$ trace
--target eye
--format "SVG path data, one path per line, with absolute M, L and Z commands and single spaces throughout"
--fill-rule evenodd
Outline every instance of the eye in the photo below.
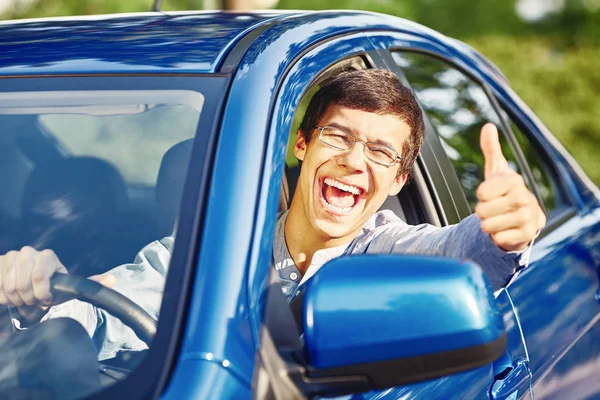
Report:
M 327 142 L 331 144 L 347 147 L 353 142 L 353 139 L 346 133 L 340 130 L 333 128 L 325 128 L 323 133 Z
M 394 151 L 384 146 L 376 145 L 370 145 L 368 148 L 369 154 L 370 152 L 371 157 L 377 161 L 387 163 L 392 163 L 397 157 Z

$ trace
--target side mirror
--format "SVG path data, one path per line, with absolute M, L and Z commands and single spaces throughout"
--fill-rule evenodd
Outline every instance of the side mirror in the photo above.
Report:
M 503 322 L 495 307 L 495 300 L 490 286 L 481 269 L 471 262 L 432 257 L 369 255 L 337 258 L 326 265 L 308 283 L 305 290 L 303 321 L 307 378 L 316 382 L 335 381 L 330 394 L 326 385 L 319 385 L 318 394 L 330 395 L 343 393 L 344 376 L 351 387 L 357 378 L 368 383 L 368 389 L 381 389 L 418 382 L 464 371 L 488 364 L 503 354 L 506 344 Z

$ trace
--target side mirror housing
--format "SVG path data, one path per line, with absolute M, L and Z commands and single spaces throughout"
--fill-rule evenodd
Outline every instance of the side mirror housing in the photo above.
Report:
M 337 258 L 326 265 L 307 283 L 305 291 L 303 321 L 307 378 L 321 381 L 330 379 L 339 382 L 345 377 L 360 378 L 368 383 L 369 389 L 381 389 L 418 382 L 464 371 L 488 364 L 503 354 L 506 346 L 506 339 L 502 320 L 496 309 L 492 290 L 481 269 L 471 262 L 433 257 L 385 255 L 366 255 Z M 338 393 L 323 393 L 323 385 L 319 389 L 320 394 L 339 394 L 340 385 L 335 385 Z

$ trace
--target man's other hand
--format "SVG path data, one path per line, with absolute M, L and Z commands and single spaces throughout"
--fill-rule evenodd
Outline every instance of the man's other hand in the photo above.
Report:
M 502 152 L 499 140 L 497 128 L 494 124 L 488 123 L 482 127 L 480 137 L 480 145 L 485 160 L 484 173 L 484 180 L 477 189 L 477 195 L 479 202 L 474 209 L 481 222 L 481 229 L 490 235 L 495 244 L 506 251 L 519 251 L 526 248 L 546 222 L 546 217 L 535 196 L 530 192 L 521 176 L 509 167 L 508 163 Z

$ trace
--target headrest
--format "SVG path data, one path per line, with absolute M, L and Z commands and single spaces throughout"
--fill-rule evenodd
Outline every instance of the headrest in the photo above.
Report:
M 174 232 L 175 224 L 179 210 L 182 195 L 192 147 L 193 139 L 189 139 L 175 145 L 166 152 L 162 160 L 157 179 L 156 190 L 156 198 L 158 221 L 158 234 L 162 237 L 169 236 Z M 280 211 L 288 209 L 290 199 L 286 176 L 284 175 L 280 193 L 279 206 Z
M 40 250 L 46 248 L 53 249 L 70 272 L 87 276 L 104 272 L 113 265 L 113 259 L 121 254 L 119 245 L 113 239 L 120 230 L 121 217 L 128 209 L 127 185 L 116 167 L 103 160 L 90 157 L 69 157 L 36 165 L 27 180 L 21 204 L 22 217 L 19 227 L 19 240 L 22 245 L 29 245 Z
M 173 234 L 176 219 L 179 211 L 186 175 L 191 154 L 193 138 L 176 144 L 167 151 L 162 159 L 157 179 L 156 188 L 157 222 L 158 234 L 161 238 Z
M 128 202 L 127 188 L 123 178 L 116 167 L 105 161 L 91 157 L 69 157 L 60 160 L 56 160 L 36 166 L 27 179 L 21 204 L 22 217 L 43 218 L 51 219 L 59 222 L 81 218 L 92 219 L 102 222 L 117 215 L 126 209 Z

